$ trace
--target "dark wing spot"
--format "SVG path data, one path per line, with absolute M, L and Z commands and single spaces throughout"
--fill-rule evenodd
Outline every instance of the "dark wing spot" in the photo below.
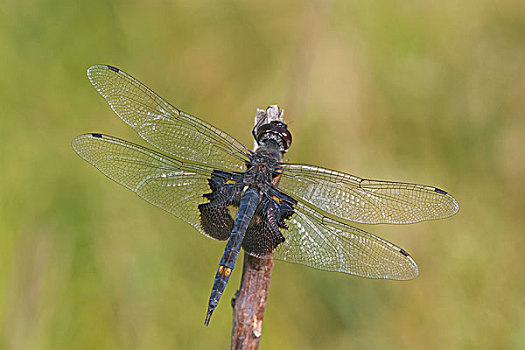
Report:
M 226 240 L 228 239 L 233 228 L 234 222 L 226 205 L 217 201 L 212 201 L 209 203 L 200 204 L 198 208 L 201 214 L 201 227 L 208 236 L 218 240 Z
M 434 192 L 435 190 L 435 192 L 440 194 L 447 195 L 448 193 L 438 188 L 435 188 Z
M 98 133 L 92 133 L 92 135 L 91 133 L 92 137 L 98 138 L 102 138 L 102 134 Z
M 399 252 L 405 256 L 407 257 L 411 256 L 403 249 L 399 249 L 401 250 Z
M 119 71 L 119 69 L 110 65 L 107 65 L 107 68 L 113 71 L 118 73 Z

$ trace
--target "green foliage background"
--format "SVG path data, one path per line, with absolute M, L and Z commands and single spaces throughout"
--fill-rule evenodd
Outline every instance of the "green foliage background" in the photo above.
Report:
M 430 184 L 450 191 L 460 202 L 460 213 L 451 219 L 406 226 L 374 226 L 362 227 L 407 249 L 420 265 L 420 278 L 409 282 L 367 280 L 280 262 L 275 265 L 261 344 L 265 349 L 380 349 L 525 348 L 525 185 L 525 6 L 523 1 L 270 1 L 240 2 L 192 1 L 106 1 L 8 0 L 0 7 L 0 347 L 7 349 L 153 349 L 228 348 L 232 317 L 229 300 L 238 286 L 241 270 L 238 266 L 208 329 L 203 324 L 207 301 L 223 244 L 204 238 L 193 229 L 105 178 L 71 151 L 70 142 L 78 134 L 97 131 L 143 143 L 106 105 L 86 80 L 86 67 L 99 63 L 112 64 L 132 74 L 184 111 L 197 115 L 251 146 L 250 132 L 256 107 L 281 104 L 295 139 L 289 160 L 316 164 L 366 177 Z

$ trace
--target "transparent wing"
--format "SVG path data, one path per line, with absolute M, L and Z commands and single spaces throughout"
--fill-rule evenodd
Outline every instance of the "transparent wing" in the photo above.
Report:
M 274 253 L 275 258 L 286 261 L 305 265 L 322 270 L 342 272 L 368 278 L 379 278 L 399 280 L 408 280 L 417 277 L 418 269 L 414 260 L 402 249 L 390 243 L 360 229 L 326 217 L 300 202 L 295 207 L 295 212 L 291 218 L 286 221 L 290 229 L 281 231 L 285 237 L 285 241 L 277 247 Z
M 181 159 L 204 163 L 216 168 L 229 171 L 245 171 L 245 162 L 250 151 L 235 139 L 226 133 L 199 119 L 181 111 L 171 105 L 156 94 L 147 87 L 126 73 L 111 66 L 97 65 L 89 68 L 87 74 L 90 81 L 95 88 L 108 103 L 115 113 L 138 133 L 143 139 L 160 149 Z
M 123 140 L 109 136 L 95 133 L 81 135 L 73 140 L 72 145 L 75 151 L 85 160 L 93 165 L 109 178 L 131 190 L 150 203 L 172 214 L 193 226 L 200 232 L 207 236 L 200 226 L 200 214 L 197 205 L 206 202 L 202 195 L 209 191 L 208 179 L 213 169 L 203 166 L 184 163 L 162 154 Z
M 279 188 L 296 199 L 300 199 L 330 214 L 342 219 L 361 223 L 372 224 L 386 223 L 391 224 L 406 224 L 428 220 L 445 218 L 455 214 L 460 208 L 457 202 L 449 193 L 434 187 L 407 183 L 362 179 L 355 176 L 323 168 L 307 165 L 282 163 L 283 172 L 279 184 Z

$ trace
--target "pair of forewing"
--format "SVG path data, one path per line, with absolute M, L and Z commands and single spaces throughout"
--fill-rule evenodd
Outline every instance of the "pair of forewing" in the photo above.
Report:
M 130 189 L 146 200 L 189 223 L 202 233 L 198 205 L 205 202 L 202 194 L 210 191 L 207 180 L 213 170 L 244 171 L 250 151 L 231 136 L 203 121 L 176 109 L 134 78 L 115 68 L 108 66 L 93 66 L 87 71 L 90 81 L 120 118 L 133 128 L 146 141 L 175 157 L 173 158 L 126 141 L 99 134 L 88 134 L 77 137 L 72 143 L 76 152 L 112 179 Z M 289 229 L 282 232 L 286 239 L 275 251 L 276 258 L 331 271 L 336 271 L 374 278 L 410 279 L 417 276 L 417 267 L 414 261 L 401 249 L 381 239 L 347 224 L 346 220 L 368 223 L 407 223 L 450 216 L 457 211 L 457 204 L 451 196 L 432 187 L 400 183 L 365 180 L 345 174 L 306 165 L 284 164 L 279 188 L 298 200 L 294 215 L 287 222 Z M 328 218 L 322 211 L 343 220 Z

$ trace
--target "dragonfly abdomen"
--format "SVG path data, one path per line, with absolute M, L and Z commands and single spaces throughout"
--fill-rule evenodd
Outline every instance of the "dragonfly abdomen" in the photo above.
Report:
M 246 232 L 258 205 L 260 194 L 256 188 L 249 188 L 242 196 L 236 220 L 232 230 L 231 235 L 219 264 L 212 289 L 205 321 L 205 325 L 208 325 L 212 314 L 220 299 L 228 281 L 235 264 L 238 255 Z

